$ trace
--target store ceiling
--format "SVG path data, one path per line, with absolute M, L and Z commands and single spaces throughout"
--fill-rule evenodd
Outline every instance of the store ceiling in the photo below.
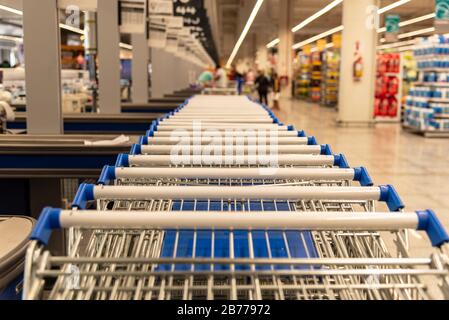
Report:
M 224 60 L 228 58 L 247 20 L 256 0 L 214 0 L 217 19 L 213 20 L 214 35 L 218 38 L 217 43 L 220 57 Z M 241 55 L 254 54 L 256 48 L 269 42 L 278 37 L 279 13 L 280 2 L 285 0 L 265 0 L 263 5 L 240 51 Z M 301 41 L 340 25 L 342 20 L 342 6 L 340 5 L 307 26 L 295 34 L 295 42 Z M 290 0 L 292 4 L 292 27 L 329 4 L 333 0 Z M 410 2 L 391 11 L 400 15 L 403 21 L 433 12 L 435 0 L 411 0 Z M 12 26 L 21 25 L 21 17 L 4 11 L 0 10 L 0 24 Z M 433 25 L 433 20 L 427 20 L 402 28 L 400 32 L 407 32 L 429 27 Z M 10 6 L 21 7 L 21 0 L 0 0 L 0 4 Z M 380 0 L 381 8 L 398 0 Z M 4 30 L 12 32 L 17 30 L 9 28 Z M 125 36 L 121 41 L 130 42 Z
M 249 13 L 244 12 L 244 2 L 250 2 L 252 8 L 257 0 L 217 0 L 219 13 L 219 24 L 218 28 L 221 30 L 219 42 L 219 50 L 222 57 L 226 59 L 229 55 L 244 25 L 239 25 L 241 20 L 247 21 Z M 256 50 L 255 46 L 265 45 L 272 40 L 278 37 L 279 12 L 280 2 L 286 0 L 265 0 L 265 1 L 249 33 L 244 45 L 253 45 L 252 52 Z M 340 5 L 310 24 L 306 27 L 295 34 L 295 42 L 299 42 L 306 39 L 342 24 L 342 6 Z M 292 4 L 292 27 L 299 23 L 332 2 L 332 0 L 291 0 Z M 413 0 L 389 12 L 400 14 L 402 20 L 406 20 L 434 12 L 435 0 Z M 402 28 L 400 32 L 407 32 L 429 27 L 433 26 L 433 20 L 428 20 Z M 398 0 L 380 0 L 380 7 L 386 6 Z M 248 51 L 243 50 L 241 54 L 245 54 Z M 381 23 L 383 27 L 383 21 Z

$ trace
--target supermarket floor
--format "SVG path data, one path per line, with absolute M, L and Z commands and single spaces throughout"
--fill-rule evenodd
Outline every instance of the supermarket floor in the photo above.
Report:
M 406 205 L 406 210 L 412 211 L 430 208 L 437 212 L 445 226 L 449 231 L 449 139 L 426 139 L 421 136 L 403 132 L 398 124 L 384 124 L 371 128 L 343 128 L 336 125 L 337 112 L 332 109 L 321 107 L 315 104 L 294 100 L 283 100 L 281 104 L 281 110 L 277 112 L 279 118 L 286 124 L 294 124 L 298 130 L 303 129 L 310 135 L 316 136 L 319 143 L 326 143 L 331 145 L 334 153 L 342 153 L 346 155 L 351 166 L 366 166 L 376 185 L 391 184 L 395 186 Z

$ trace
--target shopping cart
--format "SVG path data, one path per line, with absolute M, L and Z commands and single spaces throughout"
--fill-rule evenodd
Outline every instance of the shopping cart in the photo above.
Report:
M 270 211 L 232 212 L 127 211 L 84 211 L 80 210 L 66 211 L 47 209 L 43 214 L 28 252 L 24 293 L 26 299 L 220 299 L 429 299 L 428 287 L 440 286 L 443 297 L 448 298 L 448 283 L 447 236 L 432 211 L 411 213 L 323 212 L 278 212 Z M 406 246 L 402 233 L 403 229 L 425 230 L 434 245 L 440 250 L 429 258 L 410 258 L 406 253 Z M 79 227 L 75 243 L 68 257 L 53 257 L 44 248 L 52 229 Z M 378 231 L 389 231 L 395 235 L 399 256 L 393 257 Z M 51 291 L 45 296 L 44 287 L 54 281 Z M 87 245 L 83 249 L 83 234 L 89 234 Z
M 433 211 L 405 213 L 402 201 L 392 186 L 374 186 L 365 168 L 350 168 L 344 156 L 333 154 L 329 146 L 317 144 L 316 139 L 283 124 L 266 108 L 241 97 L 198 97 L 190 100 L 176 111 L 153 123 L 148 133 L 132 150 L 130 155 L 120 155 L 115 167 L 105 167 L 97 185 L 82 184 L 69 211 L 48 208 L 42 213 L 27 255 L 24 299 L 332 299 L 410 299 L 449 298 L 449 238 Z M 173 134 L 182 130 L 192 137 L 200 131 L 199 152 L 209 145 L 209 131 L 232 132 L 231 137 L 245 141 L 231 144 L 232 155 L 221 155 L 221 162 L 215 162 L 202 155 L 199 160 L 190 151 L 179 164 L 167 153 L 173 148 Z M 269 160 L 245 153 L 239 157 L 235 152 L 238 144 L 245 152 L 255 145 L 251 131 L 262 128 L 282 133 L 283 142 Z M 408 229 L 425 231 L 435 249 L 430 258 L 410 258 Z M 68 229 L 68 256 L 54 258 L 46 248 L 52 229 Z M 240 115 L 258 117 L 256 122 L 236 122 Z M 194 128 L 197 119 L 206 120 L 199 131 Z

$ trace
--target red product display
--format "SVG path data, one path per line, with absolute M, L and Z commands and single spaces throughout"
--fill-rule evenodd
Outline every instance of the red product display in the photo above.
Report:
M 389 99 L 389 107 L 387 115 L 391 117 L 396 117 L 398 113 L 398 102 L 396 98 L 394 97 L 393 97 Z
M 400 71 L 400 58 L 401 60 L 400 54 L 396 53 L 389 53 L 385 54 L 382 54 L 378 55 L 377 59 L 378 63 L 378 72 L 379 74 L 392 73 L 399 73 Z
M 397 95 L 400 89 L 401 56 L 397 53 L 378 54 L 377 61 L 378 62 L 377 69 L 377 75 L 375 92 L 376 96 L 374 110 L 375 117 L 380 117 L 397 118 L 399 107 Z

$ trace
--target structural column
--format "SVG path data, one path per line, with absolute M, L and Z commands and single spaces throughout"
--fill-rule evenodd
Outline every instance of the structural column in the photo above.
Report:
M 61 57 L 59 20 L 57 0 L 23 0 L 23 21 L 26 67 L 27 120 L 27 129 L 29 134 L 63 134 L 63 129 L 62 109 L 61 96 Z
M 132 66 L 132 99 L 134 103 L 148 103 L 149 97 L 149 81 L 148 76 L 149 54 L 148 42 L 147 41 L 146 36 L 143 32 L 142 34 L 132 34 L 133 55 Z
M 97 18 L 98 28 L 98 49 L 99 71 L 99 100 L 101 112 L 105 114 L 119 114 L 121 110 L 120 61 L 120 46 L 119 48 L 120 39 L 118 15 L 118 0 L 98 0 Z
M 343 32 L 341 53 L 342 57 L 341 66 L 341 74 L 339 96 L 339 115 L 338 119 L 339 123 L 347 125 L 362 124 L 369 124 L 373 118 L 375 75 L 376 48 L 377 34 L 375 24 L 378 4 L 378 0 L 344 0 L 343 7 L 343 24 L 344 28 Z M 363 69 L 360 77 L 356 78 L 354 74 L 355 63 Z
M 162 98 L 165 94 L 169 94 L 177 89 L 176 83 L 179 76 L 179 71 L 176 67 L 176 61 L 177 57 L 173 54 L 159 48 L 152 48 L 151 54 L 152 60 L 152 78 L 151 80 L 152 86 L 151 90 L 153 98 Z
M 278 64 L 278 74 L 280 78 L 288 79 L 287 83 L 282 89 L 281 93 L 283 97 L 291 97 L 292 95 L 291 85 L 292 79 L 292 70 L 293 48 L 292 50 L 293 43 L 293 39 L 294 35 L 291 31 L 291 13 L 293 10 L 293 0 L 284 0 L 280 2 L 280 16 L 279 37 L 280 41 L 279 45 Z

